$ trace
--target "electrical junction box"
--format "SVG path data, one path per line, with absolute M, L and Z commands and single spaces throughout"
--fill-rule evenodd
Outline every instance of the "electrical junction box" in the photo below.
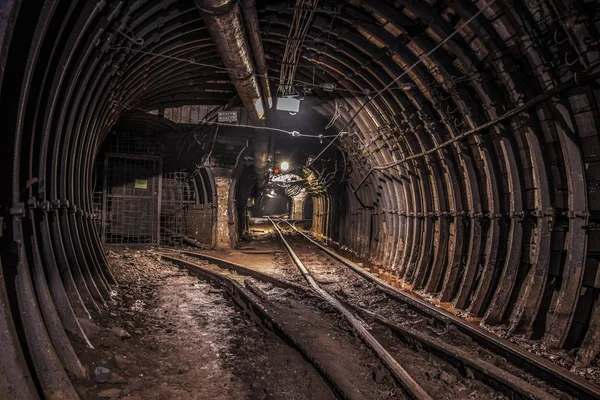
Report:
M 284 111 L 292 112 L 296 113 L 299 112 L 300 104 L 300 100 L 295 96 L 287 96 L 285 97 L 279 97 L 277 103 L 277 110 Z
M 222 123 L 226 123 L 237 122 L 238 120 L 238 116 L 237 111 L 221 111 L 219 112 L 218 113 L 218 122 Z

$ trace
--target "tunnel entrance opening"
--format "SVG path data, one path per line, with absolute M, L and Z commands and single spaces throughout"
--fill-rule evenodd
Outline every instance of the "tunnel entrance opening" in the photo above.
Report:
M 264 197 L 264 196 L 260 198 L 259 203 L 262 204 L 262 216 L 266 217 L 287 218 L 289 214 L 290 208 L 290 200 L 286 197 L 281 197 L 271 198 L 268 196 Z
M 249 211 L 252 218 L 264 218 L 269 217 L 284 218 L 288 218 L 291 210 L 291 199 L 285 195 L 285 191 L 284 188 L 277 186 L 267 186 L 254 200 L 254 204 Z

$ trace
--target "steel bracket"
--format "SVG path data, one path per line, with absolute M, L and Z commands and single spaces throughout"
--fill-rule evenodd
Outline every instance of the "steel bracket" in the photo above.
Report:
M 31 197 L 27 199 L 27 207 L 30 209 L 34 209 L 38 208 L 38 204 L 39 205 L 37 201 L 34 197 Z
M 10 215 L 17 218 L 21 218 L 25 216 L 25 214 L 26 208 L 24 203 L 15 203 L 17 204 L 13 204 L 9 211 Z
M 590 215 L 588 211 L 574 211 L 570 210 L 566 212 L 569 219 L 582 218 L 590 217 L 588 216 Z
M 600 225 L 595 223 L 593 223 L 585 226 L 584 228 L 589 231 L 600 231 Z
M 519 220 L 521 220 L 525 217 L 525 213 L 523 211 L 520 211 L 516 212 L 510 212 L 510 216 L 511 218 L 515 218 Z
M 55 200 L 51 200 L 50 205 L 51 203 L 51 209 L 56 210 L 61 208 L 61 201 L 58 199 L 53 199 Z
M 544 216 L 542 211 L 537 209 L 530 212 L 530 216 L 537 218 L 540 218 Z
M 48 212 L 52 209 L 50 201 L 44 200 L 40 202 L 39 201 L 38 205 L 40 209 L 44 212 Z

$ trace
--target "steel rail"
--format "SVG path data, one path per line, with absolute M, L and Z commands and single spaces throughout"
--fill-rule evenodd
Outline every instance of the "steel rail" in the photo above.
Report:
M 255 296 L 247 291 L 237 282 L 223 275 L 182 259 L 164 254 L 160 254 L 163 259 L 185 268 L 191 273 L 202 278 L 216 283 L 223 286 L 236 304 L 240 307 L 256 322 L 274 332 L 289 345 L 299 352 L 318 372 L 332 389 L 336 397 L 344 399 L 353 399 L 354 397 L 346 393 L 335 381 L 331 375 L 318 360 L 318 359 L 302 346 L 285 327 L 275 319 L 261 303 L 256 300 Z
M 456 366 L 465 370 L 469 369 L 474 375 L 478 375 L 477 379 L 490 386 L 490 380 L 494 383 L 493 387 L 505 394 L 510 398 L 557 400 L 557 398 L 549 394 L 544 390 L 493 364 L 480 358 L 461 348 L 447 343 L 442 339 L 430 336 L 410 327 L 395 323 L 382 316 L 362 308 L 355 307 L 361 313 L 393 331 L 401 340 L 411 346 L 424 349 L 429 352 L 433 352 L 437 356 Z
M 376 354 L 384 363 L 388 367 L 390 371 L 414 399 L 431 400 L 432 398 L 367 330 L 353 314 L 336 299 L 319 286 L 297 255 L 286 240 L 276 222 L 269 218 L 278 234 L 280 239 L 290 256 L 305 278 L 308 282 L 319 295 L 346 318 L 362 339 Z
M 517 361 L 520 368 L 531 371 L 535 371 L 536 375 L 550 385 L 566 392 L 579 399 L 595 399 L 600 398 L 600 387 L 587 381 L 580 377 L 570 373 L 566 370 L 539 356 L 533 354 L 487 331 L 427 302 L 409 294 L 393 286 L 365 270 L 355 263 L 319 243 L 295 227 L 287 221 L 282 220 L 298 233 L 327 254 L 369 281 L 375 284 L 385 293 L 391 297 L 404 303 L 446 324 L 451 324 L 477 341 L 480 345 L 485 345 L 492 349 L 498 354 L 513 361 Z
M 236 263 L 220 258 L 201 253 L 186 251 L 179 251 L 178 253 L 191 257 L 204 260 L 214 264 L 222 268 L 234 271 L 239 274 L 249 276 L 262 281 L 284 288 L 306 291 L 311 289 L 287 280 L 281 279 L 272 275 L 260 272 Z M 165 253 L 161 253 L 161 256 L 165 256 L 169 257 L 169 255 Z
M 445 342 L 441 339 L 433 337 L 406 326 L 397 324 L 377 314 L 359 307 L 347 305 L 375 322 L 392 330 L 401 340 L 409 345 L 427 349 L 459 368 L 466 368 L 471 369 L 477 379 L 490 386 L 486 381 L 492 380 L 494 388 L 504 393 L 511 398 L 526 398 L 552 400 L 556 398 L 526 381 L 480 358 L 475 357 L 464 350 Z M 310 287 L 302 286 L 290 281 L 274 277 L 230 261 L 200 253 L 185 251 L 178 251 L 178 253 L 208 261 L 222 268 L 234 271 L 242 275 L 248 275 L 258 280 L 270 283 L 283 288 L 298 290 L 308 295 L 317 296 Z M 259 297 L 266 300 L 268 296 L 259 288 L 247 279 L 243 282 L 249 290 Z M 166 253 L 160 253 L 161 257 L 171 258 L 172 256 Z

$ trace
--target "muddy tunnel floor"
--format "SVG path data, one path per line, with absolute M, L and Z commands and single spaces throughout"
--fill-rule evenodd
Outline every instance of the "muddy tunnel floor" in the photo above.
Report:
M 114 274 L 119 283 L 111 294 L 111 300 L 101 315 L 93 315 L 95 321 L 81 320 L 82 324 L 95 349 L 89 349 L 73 338 L 82 361 L 89 372 L 89 380 L 74 380 L 81 399 L 113 398 L 144 399 L 399 399 L 408 397 L 395 378 L 336 311 L 315 294 L 268 227 L 249 232 L 235 250 L 216 249 L 200 251 L 206 255 L 233 262 L 293 286 L 286 288 L 232 271 L 194 256 L 200 250 L 189 247 L 152 247 L 107 245 L 105 249 Z M 484 384 L 470 374 L 420 350 L 414 351 L 399 342 L 389 329 L 362 321 L 435 399 L 502 399 L 511 397 L 493 387 Z M 314 273 L 315 279 L 341 301 L 356 310 L 366 307 L 403 325 L 412 326 L 423 332 L 437 332 L 417 315 L 409 318 L 406 310 L 386 300 L 370 285 L 365 286 L 349 271 L 334 271 L 334 262 L 326 258 L 317 260 L 317 253 L 296 236 L 293 243 Z M 178 264 L 173 257 L 186 261 L 227 279 L 248 290 L 290 337 L 285 337 L 277 329 L 241 307 L 226 284 L 219 284 Z M 545 352 L 510 339 L 524 348 L 568 368 L 570 358 L 566 352 Z M 596 364 L 584 371 L 572 371 L 594 382 L 599 374 Z M 502 369 L 511 370 L 503 359 L 485 353 L 485 359 Z M 481 350 L 476 347 L 450 341 L 455 345 L 474 354 Z M 572 398 L 550 389 L 559 398 Z
M 306 284 L 305 280 L 289 258 L 273 231 L 272 225 L 265 223 L 253 225 L 249 231 L 245 233 L 236 249 L 215 249 L 202 252 L 240 264 L 249 266 L 254 269 L 300 284 Z M 576 349 L 570 350 L 552 348 L 539 340 L 530 339 L 521 334 L 509 334 L 508 329 L 505 325 L 492 326 L 482 325 L 483 328 L 509 341 L 527 351 L 543 358 L 595 384 L 600 386 L 600 356 L 593 360 L 589 367 L 581 368 L 576 365 Z M 385 269 L 362 258 L 344 248 L 340 248 L 339 253 L 356 262 L 370 272 L 394 286 L 403 289 L 405 285 L 390 274 Z M 474 318 L 467 313 L 453 308 L 450 303 L 441 303 L 431 296 L 416 290 L 413 294 L 445 310 L 472 322 L 477 325 L 482 319 Z M 187 247 L 192 251 L 197 251 L 197 248 Z
M 133 249 L 112 247 L 108 252 L 114 273 L 120 282 L 107 315 L 100 318 L 97 326 L 86 322 L 85 327 L 96 350 L 81 349 L 82 359 L 90 371 L 91 382 L 79 382 L 77 389 L 83 399 L 126 397 L 132 399 L 329 399 L 336 398 L 330 389 L 310 364 L 297 352 L 272 333 L 251 321 L 228 297 L 223 289 L 215 287 L 160 259 L 152 249 Z

